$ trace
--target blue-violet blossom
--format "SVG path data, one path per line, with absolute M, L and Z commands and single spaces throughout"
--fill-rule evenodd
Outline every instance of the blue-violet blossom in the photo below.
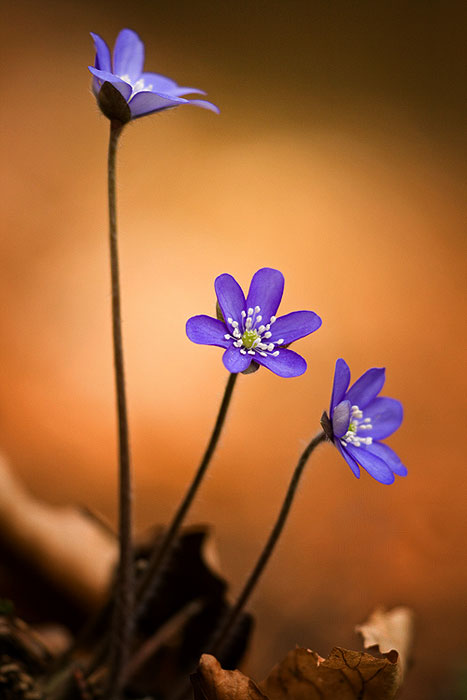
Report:
M 336 363 L 330 410 L 330 419 L 332 426 L 332 440 L 358 479 L 360 475 L 360 465 L 374 478 L 384 484 L 394 483 L 395 475 L 406 476 L 408 471 L 394 451 L 379 440 L 388 437 L 397 430 L 403 420 L 403 409 L 401 403 L 395 399 L 378 396 L 385 382 L 385 370 L 381 368 L 372 368 L 367 371 L 348 389 L 350 381 L 350 370 L 344 359 L 338 359 Z
M 276 313 L 282 297 L 284 285 L 284 277 L 280 271 L 269 268 L 263 268 L 254 273 L 246 300 L 240 286 L 230 274 L 223 274 L 216 278 L 214 285 L 223 320 L 215 319 L 206 315 L 200 315 L 190 318 L 185 326 L 189 339 L 195 343 L 218 346 L 224 348 L 223 363 L 231 373 L 240 373 L 248 369 L 253 361 L 266 367 L 278 375 L 284 377 L 294 377 L 303 374 L 307 367 L 306 361 L 299 355 L 285 346 L 317 330 L 322 324 L 320 317 L 312 311 L 296 311 L 277 318 Z
M 93 92 L 97 98 L 104 83 L 111 83 L 120 93 L 128 105 L 132 119 L 138 118 L 148 114 L 185 104 L 195 105 L 219 113 L 219 109 L 208 101 L 196 99 L 188 100 L 182 96 L 191 93 L 206 94 L 202 91 L 194 88 L 180 86 L 173 80 L 157 73 L 143 72 L 144 56 L 145 51 L 143 42 L 135 32 L 129 29 L 123 29 L 119 33 L 115 43 L 112 62 L 110 51 L 106 43 L 99 35 L 91 33 L 95 45 L 96 55 L 94 67 L 89 66 L 89 70 L 93 75 Z

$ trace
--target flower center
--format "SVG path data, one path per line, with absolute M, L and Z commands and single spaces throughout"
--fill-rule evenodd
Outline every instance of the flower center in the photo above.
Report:
M 279 355 L 279 351 L 275 347 L 284 343 L 284 339 L 280 339 L 274 342 L 269 342 L 272 335 L 270 329 L 272 325 L 276 320 L 276 316 L 271 316 L 268 323 L 262 324 L 261 308 L 257 306 L 254 308 L 250 308 L 246 311 L 241 311 L 241 321 L 236 321 L 229 317 L 226 324 L 231 327 L 232 333 L 225 334 L 225 339 L 232 339 L 234 347 L 238 348 L 241 354 L 248 354 L 253 356 L 257 353 L 264 357 L 271 355 L 275 357 Z
M 373 437 L 365 437 L 359 433 L 359 431 L 363 432 L 372 429 L 371 418 L 364 418 L 363 413 L 357 405 L 353 405 L 351 408 L 349 425 L 346 434 L 340 438 L 340 442 L 344 447 L 350 444 L 356 447 L 360 447 L 362 445 L 371 445 L 373 441 Z
M 246 330 L 243 334 L 241 339 L 244 347 L 250 349 L 255 347 L 256 341 L 260 341 L 260 337 L 256 329 L 252 330 Z

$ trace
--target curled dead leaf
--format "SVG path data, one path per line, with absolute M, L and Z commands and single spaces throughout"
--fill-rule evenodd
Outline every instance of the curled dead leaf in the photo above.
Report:
M 203 654 L 200 659 L 199 666 L 196 673 L 191 675 L 191 680 L 194 692 L 194 700 L 267 700 L 267 696 L 264 695 L 253 681 L 238 670 L 230 671 L 222 669 L 218 661 L 212 656 L 208 654 Z
M 274 700 L 393 700 L 398 693 L 406 666 L 412 638 L 413 614 L 408 608 L 396 608 L 388 613 L 381 609 L 375 611 L 367 622 L 356 628 L 363 634 L 365 647 L 377 647 L 382 657 L 376 657 L 368 653 L 334 647 L 328 658 L 324 659 L 315 652 L 308 649 L 298 648 L 290 652 L 283 661 L 276 665 L 264 681 L 257 684 L 239 671 L 224 671 L 213 656 L 204 655 L 201 659 L 198 671 L 191 677 L 196 700 L 256 700 L 261 699 Z
M 397 662 L 393 663 L 388 659 L 378 659 L 364 652 L 358 652 L 335 647 L 327 659 L 323 659 L 316 653 L 310 650 L 298 648 L 290 652 L 283 661 L 276 666 L 266 680 L 258 684 L 240 672 L 223 670 L 216 658 L 205 654 L 201 658 L 198 670 L 191 678 L 193 686 L 195 700 L 364 700 L 394 700 L 399 686 L 399 677 L 400 673 Z
M 412 642 L 413 632 L 413 611 L 406 607 L 400 606 L 389 611 L 379 608 L 373 612 L 365 623 L 356 626 L 355 631 L 362 635 L 365 649 L 377 648 L 380 653 L 391 659 L 398 658 L 402 680 L 407 667 L 408 657 Z
M 366 653 L 334 647 L 328 658 L 324 659 L 310 650 L 298 648 L 290 652 L 283 661 L 276 666 L 266 680 L 259 684 L 260 689 L 265 692 L 269 700 L 315 700 L 354 700 L 358 699 L 373 700 L 392 700 L 396 695 L 399 685 L 399 673 L 398 664 L 386 659 L 378 659 Z

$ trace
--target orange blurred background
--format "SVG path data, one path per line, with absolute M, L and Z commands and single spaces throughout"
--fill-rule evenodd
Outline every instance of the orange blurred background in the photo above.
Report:
M 277 552 L 250 604 L 258 623 L 245 669 L 258 680 L 297 643 L 326 655 L 334 644 L 359 648 L 353 629 L 377 605 L 407 604 L 415 609 L 417 628 L 413 667 L 401 698 L 453 698 L 465 668 L 466 636 L 465 478 L 462 400 L 467 389 L 461 369 L 465 343 L 464 308 L 465 54 L 465 4 L 458 2 L 331 3 L 262 1 L 150 3 L 30 2 L 17 0 L 0 29 L 3 52 L 1 131 L 2 232 L 0 244 L 0 446 L 31 491 L 51 503 L 84 503 L 116 521 L 116 454 L 107 249 L 106 174 L 107 120 L 99 114 L 89 88 L 93 48 L 88 31 L 98 32 L 111 43 L 124 25 L 137 30 L 146 44 L 146 68 L 208 91 L 208 98 L 220 106 L 221 116 L 187 107 L 142 119 L 126 128 L 119 155 L 119 206 L 126 362 L 135 478 L 135 516 L 139 529 L 169 519 L 204 449 L 227 378 L 219 349 L 192 345 L 185 337 L 184 324 L 190 315 L 214 312 L 213 278 L 224 271 L 233 274 L 245 288 L 258 267 L 278 267 L 287 277 L 281 313 L 304 308 L 320 313 L 324 326 L 295 347 L 308 360 L 309 371 L 299 379 L 283 380 L 265 370 L 240 379 L 220 447 L 189 521 L 214 523 L 224 573 L 238 591 L 264 542 L 301 449 L 319 427 L 320 412 L 328 406 L 335 359 L 345 357 L 355 379 L 370 366 L 387 366 L 386 394 L 403 400 L 406 421 L 390 442 L 408 467 L 409 476 L 386 488 L 364 473 L 358 482 L 334 449 L 327 445 L 314 455 Z

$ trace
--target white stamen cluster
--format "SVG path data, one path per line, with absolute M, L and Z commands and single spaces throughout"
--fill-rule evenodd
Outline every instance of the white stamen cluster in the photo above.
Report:
M 272 335 L 270 328 L 276 320 L 276 316 L 271 316 L 268 323 L 262 324 L 261 308 L 257 306 L 241 312 L 241 321 L 236 321 L 229 317 L 226 323 L 232 327 L 232 333 L 225 334 L 225 339 L 234 339 L 234 347 L 239 348 L 241 354 L 248 354 L 253 356 L 257 353 L 263 357 L 267 357 L 269 354 L 276 358 L 280 354 L 276 347 L 285 341 L 281 338 L 273 343 L 269 341 Z
M 344 447 L 350 444 L 356 447 L 360 447 L 362 445 L 371 445 L 373 441 L 373 437 L 365 437 L 358 434 L 358 431 L 372 430 L 371 418 L 363 418 L 363 413 L 357 405 L 351 406 L 349 427 L 345 435 L 340 438 L 340 442 Z

